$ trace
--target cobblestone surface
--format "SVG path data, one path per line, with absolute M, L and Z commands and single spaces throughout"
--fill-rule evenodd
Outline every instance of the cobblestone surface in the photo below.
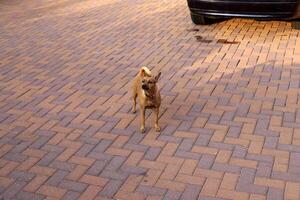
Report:
M 299 31 L 291 29 L 291 24 L 287 22 L 259 22 L 251 20 L 232 19 L 208 26 L 196 26 L 192 24 L 185 0 L 169 1 L 123 0 L 109 0 L 13 1 L 5 0 L 0 2 L 0 137 L 0 194 L 3 199 L 65 199 L 96 199 L 148 199 L 251 200 L 300 199 L 300 101 L 299 97 L 300 63 L 300 40 Z M 160 119 L 162 133 L 156 133 L 152 126 L 153 116 L 148 113 L 146 123 L 147 127 L 146 134 L 139 133 L 139 115 L 131 113 L 130 87 L 132 79 L 142 65 L 148 66 L 155 73 L 161 70 L 162 74 L 159 84 L 163 100 Z

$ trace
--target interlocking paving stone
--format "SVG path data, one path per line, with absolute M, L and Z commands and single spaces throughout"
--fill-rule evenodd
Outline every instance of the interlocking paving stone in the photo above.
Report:
M 168 191 L 164 197 L 165 200 L 171 199 L 169 200 L 175 200 L 180 199 L 181 193 L 181 192 L 174 191 L 172 190 L 168 190 Z
M 22 191 L 18 193 L 15 197 L 16 199 L 21 200 L 40 200 L 44 199 L 44 196 L 43 195 L 39 195 L 34 193 L 31 193 Z
M 78 192 L 82 192 L 87 188 L 87 184 L 79 182 L 71 181 L 67 180 L 63 180 L 59 185 L 60 188 L 61 186 L 61 188 L 69 190 Z
M 75 200 L 79 198 L 80 194 L 79 192 L 69 191 L 63 196 L 63 198 L 61 199 L 66 200 Z
M 121 187 L 122 183 L 121 181 L 113 180 L 112 180 L 107 183 L 107 184 L 99 194 L 104 197 L 112 198 L 116 192 L 117 192 L 120 187 Z
M 186 200 L 190 199 L 190 200 L 194 199 L 198 199 L 197 198 L 200 192 L 201 189 L 202 188 L 197 185 L 188 185 L 183 193 L 181 197 L 181 199 L 186 199 Z
M 300 199 L 299 187 L 300 175 L 300 105 L 299 92 L 300 80 L 300 31 L 291 29 L 291 22 L 275 21 L 256 21 L 248 19 L 236 19 L 224 20 L 211 25 L 197 26 L 191 22 L 186 0 L 167 1 L 125 0 L 81 1 L 77 0 L 53 1 L 11 1 L 5 0 L 0 3 L 1 16 L 0 21 L 0 186 L 0 197 L 7 199 L 147 199 L 197 199 L 201 200 L 256 199 Z M 139 133 L 140 115 L 139 106 L 136 114 L 131 113 L 132 102 L 131 95 L 132 81 L 141 66 L 148 66 L 155 74 L 161 70 L 162 75 L 158 83 L 161 89 L 162 103 L 160 117 L 161 133 L 153 131 L 153 113 L 146 111 L 146 134 Z

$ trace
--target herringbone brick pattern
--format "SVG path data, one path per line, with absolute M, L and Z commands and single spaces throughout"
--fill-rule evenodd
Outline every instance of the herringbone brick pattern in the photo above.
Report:
M 2 199 L 18 199 L 22 200 L 45 199 L 83 200 L 96 199 L 142 199 L 257 200 L 300 200 L 300 100 L 299 96 L 300 72 L 300 31 L 292 30 L 289 22 L 258 22 L 251 20 L 232 19 L 208 26 L 195 26 L 191 22 L 185 0 L 167 1 L 108 0 L 14 1 L 5 0 L 0 2 L 0 92 L 0 192 Z M 160 122 L 163 130 L 157 134 L 152 127 L 153 116 L 148 113 L 146 135 L 139 132 L 139 116 L 131 113 L 130 87 L 132 79 L 143 64 L 155 72 L 162 71 L 160 84 L 163 101 Z

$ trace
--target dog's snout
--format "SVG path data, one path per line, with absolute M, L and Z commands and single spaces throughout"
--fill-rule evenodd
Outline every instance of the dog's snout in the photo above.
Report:
M 150 88 L 145 84 L 143 84 L 142 87 L 142 89 L 147 90 Z

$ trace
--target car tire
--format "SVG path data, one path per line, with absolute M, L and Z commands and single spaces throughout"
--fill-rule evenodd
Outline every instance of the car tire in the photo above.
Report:
M 202 15 L 196 15 L 192 13 L 191 14 L 191 18 L 193 23 L 197 25 L 205 25 L 210 24 L 212 23 L 212 19 L 206 17 Z
M 292 27 L 293 29 L 297 29 L 300 30 L 300 21 L 292 21 Z

